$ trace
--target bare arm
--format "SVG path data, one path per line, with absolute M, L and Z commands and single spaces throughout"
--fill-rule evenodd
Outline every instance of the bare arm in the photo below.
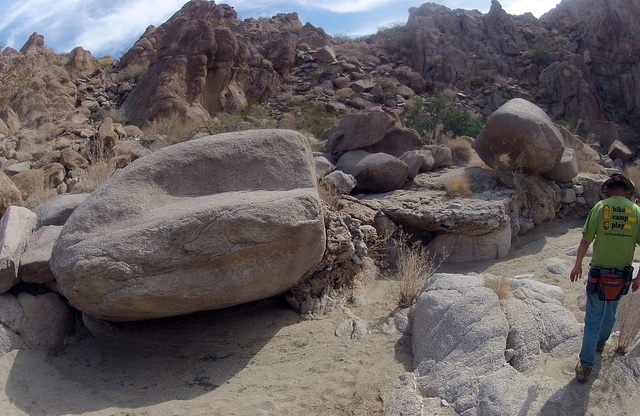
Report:
M 582 262 L 591 243 L 582 238 L 579 245 L 574 266 L 570 273 L 570 277 L 571 283 L 582 278 Z M 640 285 L 640 279 L 635 278 L 639 287 Z M 634 286 L 636 283 L 634 280 Z
M 632 281 L 632 287 L 631 285 L 632 292 L 636 292 L 640 287 L 640 268 L 639 266 L 636 276 Z

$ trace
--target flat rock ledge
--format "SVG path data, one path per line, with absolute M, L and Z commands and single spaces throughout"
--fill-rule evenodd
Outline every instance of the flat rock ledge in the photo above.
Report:
M 479 193 L 464 197 L 451 198 L 443 191 L 428 189 L 419 190 L 400 190 L 382 194 L 368 195 L 361 199 L 362 203 L 383 213 L 402 227 L 421 230 L 434 236 L 428 247 L 429 251 L 452 262 L 467 262 L 502 258 L 507 255 L 511 246 L 512 235 L 517 232 L 513 229 L 510 206 L 514 195 L 510 191 L 493 194 Z

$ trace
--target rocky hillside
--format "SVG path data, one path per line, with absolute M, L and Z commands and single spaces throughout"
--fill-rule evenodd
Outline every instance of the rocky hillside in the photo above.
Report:
M 192 0 L 160 27 L 150 26 L 130 50 L 118 60 L 108 56 L 97 58 L 80 46 L 68 53 L 58 54 L 46 47 L 44 38 L 35 32 L 20 51 L 5 47 L 0 58 L 0 156 L 3 170 L 8 176 L 39 168 L 45 169 L 45 187 L 66 193 L 78 182 L 88 163 L 94 164 L 106 154 L 120 157 L 115 163 L 120 166 L 164 144 L 187 139 L 198 130 L 210 133 L 250 127 L 279 127 L 305 131 L 317 137 L 333 123 L 352 111 L 381 106 L 400 123 L 409 108 L 415 109 L 418 94 L 428 103 L 436 96 L 445 99 L 448 106 L 486 118 L 511 98 L 524 98 L 544 109 L 553 121 L 580 135 L 586 142 L 603 147 L 603 154 L 617 138 L 634 150 L 640 130 L 640 64 L 633 46 L 640 29 L 640 6 L 632 0 L 566 0 L 538 20 L 533 15 L 511 16 L 494 0 L 488 14 L 466 10 L 453 10 L 429 2 L 411 10 L 406 25 L 385 29 L 372 36 L 358 39 L 332 38 L 320 28 L 302 24 L 295 12 L 267 18 L 240 20 L 232 7 L 203 0 Z M 115 143 L 127 137 L 125 149 Z
M 453 89 L 457 104 L 486 117 L 510 98 L 521 97 L 535 102 L 557 120 L 600 142 L 609 143 L 617 137 L 628 143 L 636 138 L 640 112 L 637 83 L 638 57 L 633 47 L 639 28 L 640 7 L 631 0 L 566 0 L 538 20 L 530 14 L 511 16 L 494 0 L 488 14 L 466 10 L 453 10 L 429 2 L 411 10 L 407 25 L 383 30 L 372 36 L 355 40 L 333 39 L 321 29 L 301 23 L 296 13 L 279 15 L 269 18 L 239 20 L 233 7 L 200 0 L 190 1 L 161 27 L 150 27 L 120 61 L 105 57 L 97 59 L 80 47 L 67 54 L 56 54 L 45 47 L 43 38 L 36 33 L 19 52 L 7 47 L 2 54 L 3 113 L 13 109 L 24 127 L 36 128 L 48 121 L 55 121 L 87 99 L 107 95 L 100 103 L 102 108 L 124 108 L 128 122 L 140 127 L 154 119 L 176 113 L 196 119 L 206 119 L 224 111 L 233 113 L 250 102 L 268 104 L 276 109 L 279 122 L 290 101 L 298 105 L 300 100 L 342 103 L 330 106 L 339 110 L 368 105 L 363 100 L 397 108 L 396 95 L 409 96 L 412 92 L 397 87 L 406 86 L 418 94 Z

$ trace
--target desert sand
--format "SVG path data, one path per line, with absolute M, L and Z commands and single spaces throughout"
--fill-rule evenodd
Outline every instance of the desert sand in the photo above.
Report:
M 59 351 L 17 350 L 0 357 L 0 414 L 5 415 L 246 415 L 381 415 L 401 374 L 412 370 L 411 336 L 382 331 L 383 323 L 395 307 L 392 292 L 395 282 L 380 275 L 364 287 L 365 304 L 357 309 L 347 303 L 326 316 L 310 318 L 293 313 L 281 297 L 273 298 L 227 309 L 162 320 L 121 324 L 113 337 L 95 337 L 85 333 Z M 566 294 L 565 304 L 581 323 L 585 314 L 579 310 L 577 299 L 584 289 L 582 283 L 569 283 L 568 274 L 549 274 L 544 263 L 547 258 L 575 259 L 564 252 L 578 244 L 583 220 L 577 217 L 546 222 L 526 235 L 515 238 L 508 256 L 500 260 L 462 264 L 444 264 L 439 271 L 460 273 L 475 272 L 510 277 L 529 273 L 537 280 L 562 287 Z M 578 355 L 563 359 L 543 357 L 543 364 L 533 373 L 555 378 L 565 386 L 562 408 L 545 408 L 545 414 L 580 415 L 635 415 L 640 407 L 638 380 L 621 371 L 615 362 L 624 358 L 614 353 L 614 345 L 608 345 L 595 370 L 595 378 L 584 385 L 575 381 L 573 369 Z M 347 335 L 337 336 L 336 330 L 351 312 L 368 323 L 368 332 L 363 339 L 352 339 Z M 454 415 L 453 410 L 436 399 L 425 400 L 424 415 Z

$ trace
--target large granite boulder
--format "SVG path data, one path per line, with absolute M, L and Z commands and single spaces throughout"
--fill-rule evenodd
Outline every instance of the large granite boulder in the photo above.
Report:
M 52 250 L 56 240 L 60 234 L 62 226 L 52 226 L 41 227 L 31 234 L 27 242 L 26 248 L 21 257 L 18 272 L 19 277 L 23 282 L 38 283 L 46 283 L 54 280 L 54 277 L 50 269 L 49 262 Z
M 283 293 L 298 283 L 304 274 L 321 261 L 325 247 L 325 232 L 313 158 L 306 137 L 290 130 L 259 130 L 209 136 L 168 147 L 135 161 L 108 180 L 74 211 L 66 223 L 53 249 L 50 265 L 63 293 L 74 307 L 88 314 L 105 320 L 120 321 L 156 318 L 227 307 Z
M 507 168 L 542 174 L 551 171 L 561 160 L 564 148 L 562 135 L 544 111 L 536 105 L 526 100 L 517 98 L 509 101 L 498 109 L 490 116 L 481 132 L 474 142 L 473 147 L 481 159 L 489 166 L 494 168 L 504 164 Z
M 507 342 L 507 348 L 513 350 L 513 355 L 509 362 L 515 369 L 521 372 L 530 371 L 540 364 L 541 352 L 548 353 L 552 356 L 563 357 L 569 356 L 580 348 L 581 342 L 581 329 L 572 313 L 564 307 L 564 292 L 558 287 L 549 285 L 530 279 L 517 279 L 512 281 L 512 297 L 504 304 L 504 311 L 510 324 L 510 330 Z
M 429 189 L 418 189 L 414 190 L 399 190 L 385 194 L 378 194 L 368 195 L 362 198 L 362 202 L 366 205 L 382 212 L 396 223 L 403 226 L 419 229 L 433 233 L 451 233 L 463 236 L 477 236 L 498 231 L 510 222 L 509 209 L 511 197 L 503 193 L 497 193 L 491 196 L 479 195 L 474 195 L 470 197 L 452 199 L 446 195 L 446 192 Z

